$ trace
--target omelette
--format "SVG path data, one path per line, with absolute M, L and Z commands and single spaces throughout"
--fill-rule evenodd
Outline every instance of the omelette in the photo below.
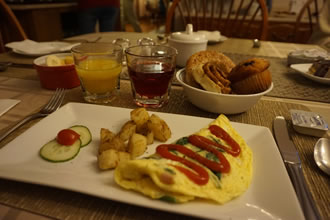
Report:
M 158 199 L 175 203 L 182 203 L 197 199 L 213 201 L 220 204 L 223 204 L 237 197 L 246 191 L 250 184 L 252 179 L 253 155 L 251 150 L 244 140 L 231 125 L 227 117 L 221 114 L 218 118 L 194 134 L 179 139 L 176 143 L 170 144 L 161 144 L 156 149 L 156 153 L 148 157 L 126 161 L 119 164 L 115 171 L 115 182 L 123 188 L 139 192 L 154 199 Z

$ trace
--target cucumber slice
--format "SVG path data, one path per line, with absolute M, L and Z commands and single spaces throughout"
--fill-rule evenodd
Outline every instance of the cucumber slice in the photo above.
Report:
M 72 159 L 79 153 L 81 144 L 81 140 L 79 138 L 78 140 L 74 142 L 72 146 L 67 146 L 59 144 L 56 140 L 53 140 L 45 144 L 40 150 L 40 156 L 44 159 L 48 161 L 55 162 L 64 162 Z
M 76 132 L 80 135 L 81 145 L 81 147 L 83 147 L 87 145 L 91 142 L 92 138 L 91 132 L 90 131 L 86 126 L 80 125 L 76 125 L 69 128 L 70 129 Z

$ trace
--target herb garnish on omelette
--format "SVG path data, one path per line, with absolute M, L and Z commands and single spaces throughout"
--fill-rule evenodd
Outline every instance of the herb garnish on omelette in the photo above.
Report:
M 212 122 L 206 127 L 194 134 L 187 137 L 183 137 L 174 144 L 165 144 L 159 145 L 156 149 L 156 153 L 146 158 L 131 160 L 119 164 L 115 171 L 115 182 L 126 189 L 133 190 L 141 193 L 154 199 L 161 199 L 169 202 L 182 203 L 199 198 L 214 201 L 221 204 L 229 201 L 245 192 L 250 184 L 252 177 L 252 163 L 253 157 L 252 152 L 244 140 L 231 125 L 229 121 L 224 115 L 220 115 L 217 119 Z

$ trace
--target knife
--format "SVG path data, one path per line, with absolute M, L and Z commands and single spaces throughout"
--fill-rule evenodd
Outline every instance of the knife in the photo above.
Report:
M 307 187 L 303 174 L 299 154 L 290 138 L 288 131 L 286 119 L 282 116 L 278 116 L 274 119 L 273 128 L 274 132 L 276 141 L 281 154 L 287 169 L 289 175 L 294 187 L 299 201 L 303 211 L 306 219 L 310 220 L 311 219 L 321 219 L 317 209 L 315 205 L 310 192 Z
M 7 62 L 0 62 L 0 71 L 5 71 L 7 68 L 11 66 L 12 67 L 30 68 L 34 68 L 34 65 L 32 64 L 19 63 Z

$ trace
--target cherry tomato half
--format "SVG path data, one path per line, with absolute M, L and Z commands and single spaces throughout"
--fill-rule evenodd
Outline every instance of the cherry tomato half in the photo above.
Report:
M 75 141 L 79 139 L 80 135 L 74 131 L 70 129 L 63 129 L 57 134 L 57 138 L 56 139 L 59 144 L 68 146 L 72 145 Z

